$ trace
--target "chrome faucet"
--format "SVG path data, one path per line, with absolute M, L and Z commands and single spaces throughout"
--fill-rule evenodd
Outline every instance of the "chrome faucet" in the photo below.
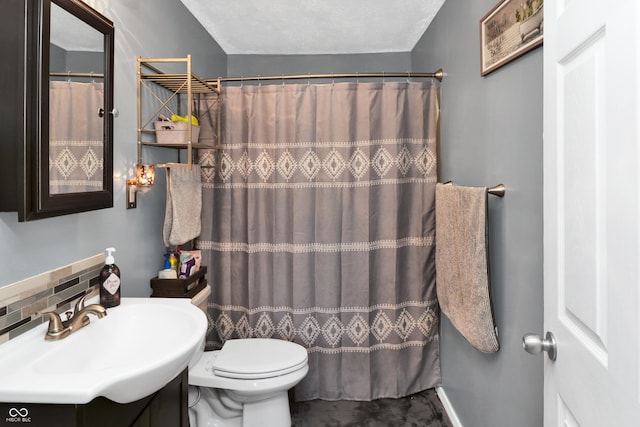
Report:
M 54 312 L 43 313 L 49 315 L 49 324 L 47 332 L 45 336 L 45 340 L 61 340 L 90 323 L 89 314 L 93 314 L 99 318 L 101 318 L 107 315 L 106 309 L 101 304 L 91 304 L 85 307 L 84 302 L 87 295 L 83 295 L 77 302 L 73 311 L 66 312 L 67 319 L 63 321 L 58 313 Z

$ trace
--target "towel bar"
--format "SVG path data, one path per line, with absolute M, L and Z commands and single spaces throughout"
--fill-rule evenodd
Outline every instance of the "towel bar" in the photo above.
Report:
M 494 186 L 487 189 L 487 192 L 492 195 L 494 195 L 500 197 L 504 197 L 506 188 L 505 188 L 504 184 L 499 184 Z M 448 181 L 444 183 L 442 184 L 444 185 L 453 185 L 453 181 Z
M 505 193 L 505 188 L 504 184 L 498 184 L 498 185 L 488 188 L 488 193 L 499 197 L 504 197 Z

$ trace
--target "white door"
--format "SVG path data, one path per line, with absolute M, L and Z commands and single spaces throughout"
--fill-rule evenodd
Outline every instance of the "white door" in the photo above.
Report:
M 618 427 L 640 426 L 640 225 L 639 197 L 640 153 L 640 87 L 640 2 L 636 0 L 547 0 L 545 5 L 544 40 L 544 309 L 545 329 L 554 333 L 557 344 L 557 358 L 554 363 L 545 356 L 545 427 L 566 426 Z

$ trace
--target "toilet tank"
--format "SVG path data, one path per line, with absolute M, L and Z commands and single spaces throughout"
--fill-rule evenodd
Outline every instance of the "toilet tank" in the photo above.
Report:
M 203 311 L 206 316 L 208 320 L 209 325 L 207 329 L 207 333 L 211 330 L 211 320 L 207 312 L 207 306 L 209 297 L 211 293 L 211 288 L 208 283 L 203 289 L 191 298 L 191 302 Z M 201 347 L 194 353 L 187 366 L 191 369 L 198 361 L 204 352 L 205 346 L 206 337 L 202 342 Z
M 207 284 L 206 287 L 199 292 L 191 298 L 191 303 L 199 307 L 206 315 L 208 310 L 207 311 L 208 300 L 211 293 L 211 288 L 209 284 Z

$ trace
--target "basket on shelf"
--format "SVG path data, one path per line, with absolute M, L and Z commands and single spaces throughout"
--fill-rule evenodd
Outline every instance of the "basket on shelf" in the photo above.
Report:
M 190 298 L 194 296 L 199 292 L 206 287 L 207 282 L 205 277 L 207 270 L 207 266 L 201 266 L 199 270 L 189 277 L 184 279 L 159 279 L 157 276 L 150 280 L 150 285 L 152 289 L 151 297 L 177 297 Z
M 156 137 L 156 143 L 161 144 L 187 144 L 188 140 L 188 123 L 179 121 L 175 122 L 171 121 L 155 121 L 154 126 Z M 197 143 L 198 141 L 200 131 L 200 127 L 196 125 L 191 125 L 191 143 Z

